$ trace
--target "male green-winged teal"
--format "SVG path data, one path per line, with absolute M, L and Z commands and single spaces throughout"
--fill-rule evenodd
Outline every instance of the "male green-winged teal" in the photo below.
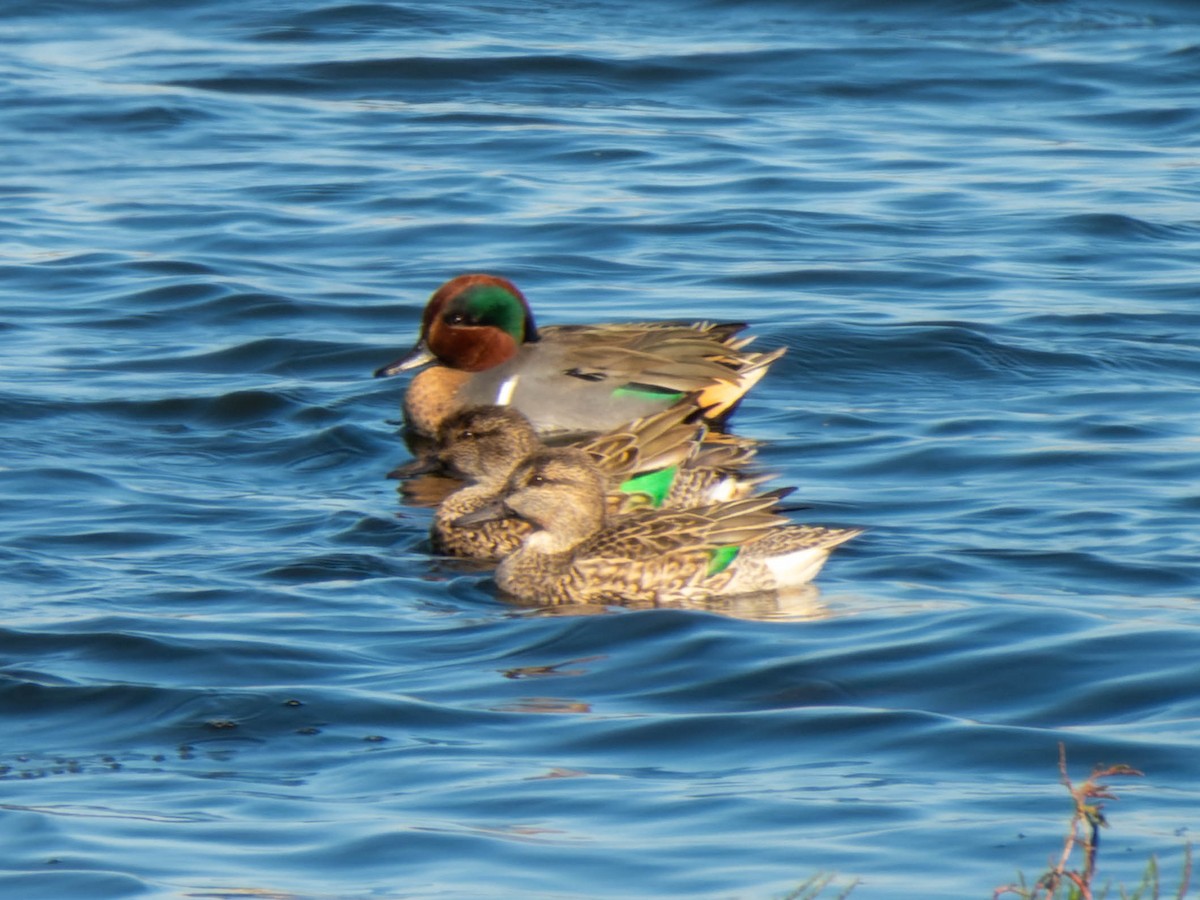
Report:
M 659 413 L 638 419 L 626 426 L 577 443 L 604 475 L 608 513 L 616 514 L 642 507 L 685 507 L 746 496 L 770 476 L 747 469 L 757 447 L 751 440 L 726 437 L 706 442 L 706 427 L 695 420 L 698 409 L 685 400 Z M 438 465 L 471 483 L 444 498 L 437 510 L 431 532 L 435 549 L 455 556 L 497 559 L 514 552 L 533 526 L 513 515 L 473 525 L 455 525 L 457 519 L 495 500 L 518 463 L 544 447 L 528 418 L 510 407 L 486 406 L 463 409 L 444 419 L 439 428 L 435 453 L 397 471 L 403 475 L 417 474 Z
M 834 548 L 862 532 L 858 529 L 789 524 L 773 507 L 779 494 L 760 494 L 741 500 L 684 510 L 645 509 L 610 519 L 605 510 L 605 479 L 585 452 L 572 447 L 538 451 L 515 468 L 500 499 L 459 519 L 459 525 L 476 525 L 494 518 L 515 514 L 532 525 L 520 548 L 500 562 L 496 572 L 497 585 L 507 593 L 546 604 L 631 602 L 662 604 L 696 602 L 727 595 L 783 590 L 803 585 L 816 575 Z
M 762 353 L 745 350 L 751 339 L 737 337 L 744 323 L 652 322 L 537 327 L 524 295 L 507 279 L 487 274 L 468 274 L 454 278 L 435 290 L 424 311 L 419 341 L 410 353 L 375 372 L 378 377 L 437 363 L 415 375 L 403 399 L 405 420 L 417 435 L 434 436 L 441 420 L 455 410 L 476 405 L 512 405 L 527 416 L 540 434 L 599 432 L 668 407 L 689 392 L 701 391 L 700 405 L 713 420 L 725 416 L 784 350 Z

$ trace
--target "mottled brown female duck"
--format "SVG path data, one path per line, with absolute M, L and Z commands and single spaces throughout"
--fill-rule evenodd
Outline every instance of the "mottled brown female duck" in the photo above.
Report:
M 751 441 L 726 437 L 708 442 L 704 425 L 695 421 L 697 408 L 686 402 L 577 444 L 604 475 L 608 513 L 616 514 L 642 507 L 678 508 L 746 496 L 770 476 L 748 468 L 757 446 Z M 431 532 L 435 549 L 451 555 L 490 559 L 502 558 L 515 550 L 532 528 L 527 521 L 511 515 L 474 525 L 457 525 L 457 519 L 486 505 L 499 496 L 513 470 L 526 458 L 544 447 L 527 417 L 508 407 L 486 406 L 457 411 L 441 423 L 434 455 L 400 474 L 411 474 L 436 465 L 471 483 L 446 497 L 438 507 Z
M 606 479 L 585 452 L 574 448 L 540 450 L 521 463 L 511 475 L 500 498 L 459 520 L 458 525 L 475 525 L 514 515 L 529 523 L 530 531 L 518 549 L 499 563 L 495 578 L 503 592 L 543 604 L 600 603 L 668 604 L 698 602 L 729 595 L 782 590 L 806 584 L 817 574 L 834 548 L 861 533 L 860 529 L 790 524 L 776 509 L 777 494 L 761 494 L 740 500 L 684 510 L 646 509 L 611 518 L 606 511 Z

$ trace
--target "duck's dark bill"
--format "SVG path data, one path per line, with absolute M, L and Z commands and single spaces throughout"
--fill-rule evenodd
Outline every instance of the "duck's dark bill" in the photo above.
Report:
M 423 341 L 417 344 L 408 354 L 378 369 L 374 373 L 375 377 L 391 376 L 400 372 L 418 368 L 434 361 L 436 357 L 430 352 Z

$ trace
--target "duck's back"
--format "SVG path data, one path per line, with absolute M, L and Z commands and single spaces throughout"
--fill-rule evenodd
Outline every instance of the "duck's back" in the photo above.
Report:
M 599 432 L 663 410 L 689 393 L 720 387 L 721 391 L 743 393 L 760 375 L 769 360 L 762 354 L 748 354 L 725 342 L 728 332 L 664 323 L 643 324 L 636 326 L 568 326 L 544 328 L 538 341 L 525 344 L 512 359 L 474 375 L 459 389 L 458 400 L 464 405 L 487 404 L 510 405 L 529 417 L 540 434 Z M 752 381 L 745 372 L 753 370 Z

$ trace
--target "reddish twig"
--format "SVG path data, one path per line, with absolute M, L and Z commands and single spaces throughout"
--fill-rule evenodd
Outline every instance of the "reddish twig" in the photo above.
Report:
M 1029 889 L 1016 885 L 1009 885 L 996 889 L 993 894 L 993 900 L 1006 893 L 1013 893 L 1027 900 L 1051 900 L 1064 880 L 1070 881 L 1079 891 L 1082 900 L 1093 900 L 1091 884 L 1095 874 L 1099 844 L 1100 828 L 1109 826 L 1103 812 L 1104 801 L 1118 799 L 1101 780 L 1117 776 L 1142 776 L 1143 773 L 1126 765 L 1096 766 L 1086 781 L 1076 787 L 1070 779 L 1067 769 L 1065 745 L 1059 742 L 1059 766 L 1060 780 L 1072 797 L 1074 808 L 1062 851 L 1057 862 Z M 1084 850 L 1083 872 L 1068 868 L 1073 853 L 1081 842 Z M 1186 887 L 1190 873 L 1190 853 L 1187 859 L 1184 882 Z M 1085 832 L 1081 838 L 1080 826 L 1085 826 Z

